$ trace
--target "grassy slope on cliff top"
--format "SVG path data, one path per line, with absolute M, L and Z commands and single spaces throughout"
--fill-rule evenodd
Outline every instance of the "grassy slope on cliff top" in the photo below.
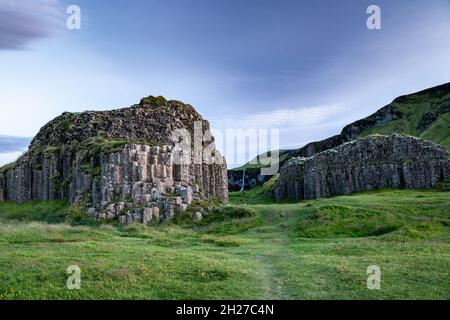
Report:
M 409 96 L 409 100 L 405 103 L 397 102 L 392 103 L 405 115 L 402 118 L 390 121 L 384 124 L 365 131 L 360 134 L 360 137 L 364 137 L 373 134 L 379 134 L 386 135 L 396 133 L 409 135 L 433 141 L 443 146 L 450 152 L 450 113 L 448 112 L 440 114 L 430 125 L 423 128 L 419 125 L 420 121 L 427 113 L 436 112 L 436 107 L 440 101 L 446 101 L 450 99 L 450 93 L 440 99 L 434 98 L 431 96 L 427 99 L 422 96 L 420 96 L 415 99 L 415 95 Z
M 231 200 L 242 208 L 227 207 L 219 219 L 208 217 L 207 222 L 178 224 L 172 223 L 155 226 L 131 225 L 123 228 L 114 225 L 90 226 L 77 226 L 61 223 L 59 218 L 64 216 L 64 204 L 42 203 L 27 205 L 0 204 L 0 298 L 5 299 L 188 299 L 408 299 L 450 299 L 450 207 L 449 194 L 437 191 L 385 190 L 297 203 L 274 204 L 260 194 L 232 194 Z M 66 290 L 66 270 L 69 265 L 79 265 L 82 271 L 81 290 Z M 371 265 L 381 266 L 381 290 L 367 290 L 367 268 Z M 50 218 L 45 217 L 46 205 Z

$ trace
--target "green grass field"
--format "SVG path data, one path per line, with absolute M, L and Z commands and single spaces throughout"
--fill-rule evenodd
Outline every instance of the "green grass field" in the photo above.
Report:
M 256 191 L 231 195 L 231 202 L 236 205 L 214 210 L 203 222 L 195 223 L 185 219 L 153 226 L 133 225 L 122 227 L 111 224 L 101 225 L 76 225 L 80 220 L 67 218 L 67 208 L 64 203 L 0 204 L 0 299 L 450 299 L 450 194 L 438 191 L 385 190 L 297 203 L 274 204 Z M 72 264 L 81 267 L 81 290 L 66 289 L 66 268 Z M 367 290 L 367 268 L 370 264 L 381 267 L 381 290 Z

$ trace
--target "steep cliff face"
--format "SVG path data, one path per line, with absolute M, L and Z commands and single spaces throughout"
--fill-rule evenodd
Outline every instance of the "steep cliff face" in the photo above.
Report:
M 293 157 L 310 157 L 315 154 L 338 146 L 344 143 L 363 137 L 375 134 L 389 135 L 394 133 L 410 135 L 433 141 L 443 146 L 450 152 L 450 82 L 412 94 L 399 97 L 389 104 L 368 117 L 354 122 L 344 127 L 340 134 L 331 137 L 324 140 L 310 143 L 299 149 L 280 151 L 280 167 L 289 159 Z M 261 164 L 251 166 L 247 165 L 228 171 L 229 184 L 231 189 L 238 189 L 242 184 L 243 169 L 246 168 L 246 187 L 250 188 L 266 181 L 271 177 L 264 177 L 259 175 Z
M 278 184 L 274 191 L 275 199 L 280 200 L 295 200 L 312 199 L 361 191 L 383 188 L 434 188 L 439 182 L 450 180 L 450 153 L 438 145 L 432 142 L 408 136 L 392 135 L 390 136 L 372 136 L 350 142 L 307 158 L 294 158 L 286 162 L 281 169 Z
M 163 97 L 149 97 L 141 100 L 140 104 L 125 109 L 101 112 L 65 113 L 43 127 L 33 140 L 27 153 L 15 163 L 3 168 L 0 173 L 0 201 L 5 200 L 20 202 L 36 200 L 48 200 L 65 199 L 74 204 L 81 204 L 87 208 L 87 213 L 98 219 L 119 219 L 123 222 L 132 221 L 148 222 L 153 219 L 167 219 L 184 210 L 195 199 L 215 199 L 226 200 L 228 196 L 226 173 L 226 163 L 214 146 L 213 138 L 200 140 L 200 152 L 207 147 L 213 155 L 210 162 L 195 162 L 195 151 L 183 161 L 176 161 L 176 148 L 178 141 L 174 139 L 176 130 L 184 130 L 189 138 L 199 133 L 194 130 L 201 130 L 201 134 L 209 130 L 209 124 L 190 106 L 177 101 L 166 101 Z

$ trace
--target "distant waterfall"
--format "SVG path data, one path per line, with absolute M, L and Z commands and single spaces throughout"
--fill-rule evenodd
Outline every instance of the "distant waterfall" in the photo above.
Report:
M 242 186 L 240 192 L 243 192 L 245 189 L 245 168 L 243 171 L 242 184 Z

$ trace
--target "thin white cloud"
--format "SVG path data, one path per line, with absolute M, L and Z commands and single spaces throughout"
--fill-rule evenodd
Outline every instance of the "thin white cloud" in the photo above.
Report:
M 339 105 L 327 105 L 325 106 L 301 107 L 289 109 L 286 108 L 263 112 L 235 114 L 228 114 L 218 118 L 209 118 L 214 131 L 213 133 L 216 138 L 216 146 L 227 159 L 228 168 L 239 166 L 251 160 L 257 155 L 272 149 L 275 149 L 272 141 L 260 145 L 259 138 L 257 144 L 246 143 L 239 146 L 233 144 L 230 150 L 230 146 L 225 140 L 226 134 L 226 130 L 233 130 L 240 129 L 246 132 L 252 129 L 256 130 L 263 129 L 279 129 L 279 143 L 275 143 L 276 149 L 281 148 L 286 148 L 287 146 L 300 147 L 309 142 L 316 140 L 317 137 L 325 138 L 334 134 L 342 128 L 342 115 L 344 108 Z
M 25 150 L 29 144 L 31 140 L 30 138 L 18 137 L 0 135 L 0 154 L 3 153 L 21 152 Z
M 292 128 L 311 127 L 323 124 L 326 121 L 342 113 L 343 107 L 336 105 L 328 105 L 326 106 L 300 107 L 290 109 L 286 108 L 269 111 L 253 113 L 229 114 L 219 118 L 210 118 L 211 122 L 215 128 L 220 130 L 225 129 L 273 129 L 288 130 Z
M 23 153 L 24 152 L 12 152 L 8 153 L 0 153 L 0 167 L 8 164 L 13 162 L 19 158 Z

